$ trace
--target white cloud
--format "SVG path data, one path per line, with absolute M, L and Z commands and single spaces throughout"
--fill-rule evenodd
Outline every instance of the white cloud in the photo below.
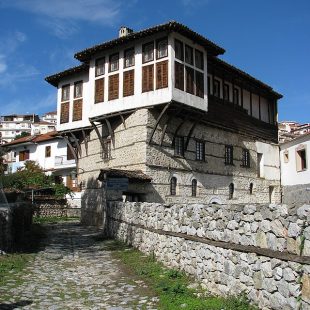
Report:
M 102 24 L 103 25 L 113 25 L 119 17 L 121 5 L 121 0 L 55 0 L 51 1 L 37 0 L 13 0 L 15 1 L 0 0 L 0 7 L 12 7 L 21 10 L 33 13 L 39 17 L 39 22 L 49 28 L 53 34 L 60 38 L 66 38 L 78 29 L 77 22 L 80 21 L 85 21 Z
M 3 54 L 10 54 L 16 51 L 16 50 L 21 44 L 27 40 L 27 37 L 25 33 L 18 31 L 14 31 L 16 32 L 10 32 L 3 38 L 1 38 L 0 45 L 0 53 Z
M 6 60 L 5 61 L 5 56 L 0 54 L 0 73 L 4 73 L 6 71 L 7 67 Z

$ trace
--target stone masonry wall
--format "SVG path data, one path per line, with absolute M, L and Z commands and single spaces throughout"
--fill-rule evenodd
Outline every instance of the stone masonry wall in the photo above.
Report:
M 181 269 L 197 278 L 213 294 L 239 294 L 245 291 L 249 299 L 264 309 L 301 309 L 310 309 L 310 205 L 305 205 L 291 210 L 286 205 L 209 205 L 195 204 L 189 205 L 181 204 L 167 205 L 144 203 L 125 203 L 109 202 L 107 209 L 107 231 L 111 236 L 131 244 L 146 253 L 154 253 L 158 259 L 168 266 Z
M 147 174 L 153 177 L 153 186 L 165 202 L 181 202 L 185 200 L 192 203 L 200 202 L 209 203 L 211 199 L 215 197 L 223 203 L 280 203 L 280 174 L 278 146 L 264 141 L 258 142 L 254 138 L 218 128 L 199 123 L 195 126 L 188 143 L 188 147 L 183 157 L 174 155 L 173 140 L 174 134 L 178 128 L 178 136 L 184 137 L 185 142 L 194 122 L 176 117 L 170 118 L 166 116 L 155 131 L 151 144 L 147 146 Z M 257 155 L 261 150 L 262 145 L 264 149 L 264 177 L 257 177 Z M 202 141 L 205 145 L 205 157 L 203 161 L 196 161 L 196 140 Z M 233 146 L 234 165 L 225 165 L 225 145 Z M 242 167 L 242 151 L 245 147 L 250 153 L 250 168 Z M 177 196 L 170 196 L 170 180 L 174 175 L 178 180 Z M 150 135 L 156 119 L 158 115 L 154 112 L 149 112 L 148 123 L 148 137 Z M 196 179 L 198 183 L 197 197 L 191 197 L 191 179 Z M 229 183 L 234 183 L 235 190 L 233 199 L 229 200 Z M 168 122 L 167 127 L 161 147 L 161 141 L 163 129 Z M 269 186 L 275 188 L 270 202 Z M 253 183 L 253 191 L 250 195 L 250 183 Z

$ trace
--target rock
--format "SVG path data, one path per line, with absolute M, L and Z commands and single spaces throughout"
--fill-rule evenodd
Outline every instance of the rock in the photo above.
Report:
M 295 223 L 290 223 L 288 230 L 288 236 L 291 237 L 295 237 L 295 238 L 299 236 L 301 231 L 301 227 Z
M 231 221 L 227 224 L 227 228 L 231 230 L 235 230 L 239 225 L 237 221 L 233 220 Z
M 277 250 L 277 240 L 276 236 L 272 233 L 267 233 L 267 244 L 268 248 L 269 248 L 273 250 Z
M 273 272 L 273 277 L 274 275 L 275 280 L 279 280 L 281 279 L 283 275 L 283 271 L 282 268 L 278 267 L 276 267 Z
M 265 262 L 261 264 L 261 269 L 265 277 L 272 277 L 273 273 L 271 266 L 271 262 L 269 261 Z
M 262 282 L 262 288 L 266 290 L 267 292 L 272 293 L 276 291 L 277 291 L 277 289 L 276 282 L 271 278 L 264 278 Z
M 309 240 L 310 240 L 310 226 L 309 226 L 305 228 L 303 233 L 305 238 Z
M 278 237 L 285 237 L 287 235 L 287 231 L 283 226 L 280 220 L 277 219 L 271 222 L 271 229 L 274 234 Z
M 244 213 L 247 214 L 254 214 L 256 211 L 256 206 L 252 205 L 246 205 L 243 210 Z
M 265 232 L 269 232 L 271 230 L 271 226 L 270 221 L 266 220 L 263 220 L 260 224 L 260 229 Z
M 296 240 L 292 238 L 287 238 L 287 251 L 291 253 L 298 254 L 299 254 L 299 245 L 300 247 L 299 239 Z
M 305 240 L 304 242 L 302 254 L 304 256 L 310 256 L 310 240 Z
M 272 309 L 283 310 L 286 304 L 287 306 L 287 301 L 285 297 L 284 297 L 278 292 L 276 292 L 270 296 L 270 300 L 271 306 Z
M 258 231 L 258 233 L 256 235 L 256 244 L 257 246 L 262 248 L 266 248 L 268 247 L 267 245 L 267 241 L 266 234 L 262 231 Z
M 257 233 L 258 228 L 258 224 L 256 222 L 252 222 L 251 225 L 251 231 L 255 233 L 256 231 Z
M 263 217 L 260 212 L 255 212 L 254 215 L 254 220 L 257 221 L 262 221 L 263 219 Z
M 254 272 L 253 276 L 253 280 L 255 289 L 262 289 L 263 276 L 261 271 L 257 271 L 259 272 Z
M 271 220 L 273 219 L 272 212 L 266 207 L 264 207 L 260 209 L 261 214 L 263 219 L 267 220 Z
M 306 204 L 301 207 L 297 209 L 297 213 L 298 217 L 303 219 L 308 218 L 306 217 L 310 215 L 310 205 L 306 205 Z
M 279 283 L 277 285 L 279 293 L 282 293 L 280 294 L 287 298 L 289 297 L 289 285 L 288 283 L 283 281 L 279 281 Z

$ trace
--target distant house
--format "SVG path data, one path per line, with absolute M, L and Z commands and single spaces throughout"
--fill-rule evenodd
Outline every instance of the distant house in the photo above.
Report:
M 7 173 L 13 173 L 24 166 L 27 160 L 35 161 L 44 171 L 48 175 L 54 175 L 57 180 L 61 181 L 75 193 L 74 198 L 76 200 L 80 200 L 80 187 L 77 182 L 76 173 L 76 165 L 75 158 L 72 153 L 65 140 L 55 131 L 40 135 L 34 135 L 21 138 L 6 144 L 4 148 L 15 153 L 16 161 L 8 164 Z
M 43 121 L 55 124 L 56 126 L 57 122 L 57 111 L 53 111 L 45 113 L 42 117 L 42 121 Z
M 281 178 L 283 190 L 283 203 L 310 203 L 310 133 L 307 134 L 301 135 L 294 139 L 280 145 L 281 174 Z
M 56 129 L 56 124 L 51 122 L 44 121 L 41 121 L 31 124 L 31 135 L 37 135 L 44 134 L 49 132 L 57 130 Z

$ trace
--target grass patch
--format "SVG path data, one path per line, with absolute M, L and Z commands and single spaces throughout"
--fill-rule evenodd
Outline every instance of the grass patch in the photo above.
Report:
M 112 251 L 114 256 L 119 259 L 133 271 L 137 275 L 143 279 L 148 285 L 152 289 L 156 292 L 160 300 L 158 305 L 159 309 L 172 310 L 181 310 L 179 309 L 193 310 L 253 310 L 257 308 L 249 304 L 245 296 L 223 298 L 209 295 L 206 291 L 201 288 L 194 289 L 190 287 L 191 279 L 184 273 L 177 270 L 169 269 L 165 267 L 160 263 L 155 261 L 155 255 L 147 256 L 132 248 L 130 248 L 119 242 L 105 242 L 108 249 Z
M 80 218 L 78 217 L 61 217 L 52 216 L 48 217 L 34 217 L 33 219 L 33 223 L 41 224 L 48 223 L 55 223 L 64 222 L 80 220 Z

